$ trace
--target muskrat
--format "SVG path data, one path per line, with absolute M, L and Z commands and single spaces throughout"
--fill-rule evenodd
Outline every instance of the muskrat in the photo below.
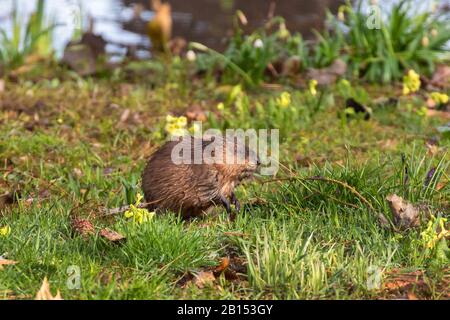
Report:
M 186 136 L 180 141 L 168 141 L 151 156 L 143 172 L 142 179 L 142 185 L 148 210 L 164 211 L 168 210 L 179 214 L 184 218 L 196 217 L 207 213 L 214 205 L 223 205 L 232 218 L 231 203 L 235 206 L 236 211 L 240 212 L 240 204 L 234 193 L 234 189 L 242 180 L 252 177 L 260 163 L 255 153 L 246 146 L 242 148 L 238 148 L 236 143 L 230 143 L 231 139 L 222 139 L 217 137 L 212 141 Z M 216 156 L 215 151 L 221 149 L 224 161 L 209 162 L 206 156 L 195 163 L 190 162 L 178 163 L 173 161 L 172 154 L 175 148 L 183 147 L 190 152 L 189 159 L 194 159 L 192 156 L 195 151 L 200 151 L 203 156 L 203 152 L 211 149 L 213 141 L 219 142 L 220 147 L 211 152 L 212 157 Z M 239 162 L 225 161 L 227 152 L 231 152 L 237 159 L 244 160 Z

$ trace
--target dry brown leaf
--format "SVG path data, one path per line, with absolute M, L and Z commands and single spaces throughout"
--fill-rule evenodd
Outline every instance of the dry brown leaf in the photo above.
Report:
M 221 261 L 220 265 L 215 268 L 214 271 L 214 272 L 219 273 L 223 272 L 225 270 L 229 267 L 230 263 L 230 259 L 227 257 L 225 257 L 221 259 Z
M 436 155 L 439 151 L 439 147 L 437 145 L 433 144 L 426 143 L 427 153 L 428 155 L 432 156 Z
M 432 77 L 431 82 L 434 85 L 443 87 L 444 86 L 448 84 L 449 84 L 450 78 L 450 66 L 444 65 L 438 65 Z
M 284 61 L 282 65 L 282 69 L 281 74 L 284 76 L 292 76 L 300 73 L 302 62 L 299 56 L 291 56 Z
M 11 260 L 0 258 L 0 266 L 5 265 L 13 265 L 17 263 L 17 261 Z
M 329 85 L 335 83 L 338 77 L 342 76 L 346 73 L 347 69 L 347 65 L 344 61 L 340 59 L 336 59 L 330 66 L 325 68 L 319 69 L 312 69 L 308 70 L 307 75 L 308 79 L 315 79 L 319 85 Z
M 442 111 L 431 109 L 427 109 L 427 116 L 432 117 L 438 117 L 442 119 L 450 119 L 450 112 Z
M 128 119 L 130 115 L 131 111 L 128 108 L 124 110 L 121 115 L 119 122 L 121 123 L 125 123 Z
M 6 265 L 13 265 L 17 263 L 17 261 L 5 259 L 4 258 L 0 256 L 0 270 L 3 270 L 3 266 Z
M 112 242 L 118 242 L 122 241 L 126 239 L 126 237 L 117 232 L 112 230 L 108 228 L 105 228 L 100 231 L 100 235 L 106 239 Z
M 215 280 L 215 278 L 213 272 L 209 271 L 202 271 L 195 275 L 194 281 L 195 285 L 200 288 L 204 288 L 207 285 L 212 284 Z
M 35 300 L 63 300 L 63 297 L 62 299 L 59 289 L 54 297 L 53 294 L 52 296 L 50 289 L 49 283 L 47 279 L 47 277 L 45 277 L 42 284 L 41 288 L 39 290 L 36 295 Z
M 439 191 L 444 188 L 447 184 L 449 182 L 439 182 L 438 184 L 437 182 L 436 189 L 438 191 Z
M 85 238 L 94 233 L 95 230 L 93 225 L 89 220 L 85 219 L 77 218 L 73 218 L 71 221 L 71 226 L 73 231 L 81 235 Z
M 192 121 L 202 121 L 202 122 L 207 120 L 207 118 L 206 114 L 202 108 L 198 105 L 192 105 L 186 112 L 186 114 L 185 114 L 188 119 Z
M 394 218 L 394 223 L 398 228 L 403 230 L 414 227 L 419 225 L 419 210 L 411 204 L 402 198 L 396 195 L 397 194 L 387 195 L 386 199 L 388 202 L 392 213 Z
M 411 300 L 418 300 L 418 298 L 415 294 L 415 293 L 411 291 L 410 290 L 407 294 L 408 299 Z

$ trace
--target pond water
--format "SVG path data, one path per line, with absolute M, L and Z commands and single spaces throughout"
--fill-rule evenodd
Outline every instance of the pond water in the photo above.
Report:
M 126 46 L 136 46 L 149 47 L 150 43 L 145 33 L 145 23 L 153 17 L 148 0 L 46 0 L 46 6 L 47 16 L 59 25 L 55 30 L 54 43 L 57 53 L 61 54 L 65 46 L 72 36 L 75 29 L 82 24 L 86 26 L 88 17 L 92 17 L 94 24 L 94 33 L 101 34 L 108 42 L 107 50 L 111 53 L 122 54 L 126 51 Z M 173 27 L 173 36 L 180 36 L 190 41 L 196 41 L 219 50 L 224 48 L 225 40 L 232 30 L 232 17 L 237 9 L 243 10 L 249 22 L 247 28 L 251 30 L 262 25 L 266 20 L 272 0 L 169 0 L 172 7 Z M 313 28 L 320 29 L 323 23 L 326 8 L 335 12 L 343 0 L 277 0 L 274 14 L 283 16 L 286 20 L 287 28 L 292 31 L 299 31 L 306 37 L 310 36 Z M 15 3 L 24 21 L 35 8 L 37 1 L 23 0 L 0 0 L 0 27 L 10 32 L 10 14 Z M 396 1 L 392 0 L 378 1 L 386 11 Z M 433 1 L 417 1 L 418 7 L 430 7 Z M 440 4 L 450 4 L 450 0 L 440 0 Z

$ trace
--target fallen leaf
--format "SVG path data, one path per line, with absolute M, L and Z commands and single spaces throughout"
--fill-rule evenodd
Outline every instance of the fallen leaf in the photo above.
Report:
M 318 69 L 313 68 L 308 70 L 307 75 L 308 79 L 315 79 L 318 85 L 329 85 L 335 83 L 338 77 L 342 76 L 346 73 L 347 69 L 347 65 L 344 61 L 340 59 L 336 59 L 329 67 Z
M 227 257 L 225 257 L 221 259 L 221 262 L 219 266 L 214 269 L 214 272 L 219 273 L 223 272 L 225 270 L 229 267 L 230 263 L 230 259 Z
M 413 293 L 415 292 L 409 291 L 407 294 L 408 299 L 411 300 L 418 300 L 418 297 Z
M 427 109 L 427 116 L 432 117 L 438 117 L 442 119 L 450 119 L 450 112 L 445 111 L 441 111 L 432 109 Z
M 0 79 L 0 93 L 4 92 L 5 90 L 5 81 L 2 79 Z
M 95 230 L 93 225 L 89 220 L 85 219 L 77 218 L 73 218 L 71 221 L 71 226 L 73 231 L 76 233 L 80 234 L 83 238 L 87 238 L 89 235 L 93 234 Z
M 131 111 L 128 108 L 124 110 L 121 115 L 120 119 L 120 123 L 125 123 L 128 119 L 130 115 Z
M 394 224 L 400 229 L 405 230 L 419 225 L 419 210 L 411 204 L 395 194 L 386 196 L 386 200 L 387 200 L 394 218 Z
M 126 239 L 126 237 L 117 232 L 112 230 L 108 228 L 105 228 L 100 231 L 100 235 L 104 238 L 112 242 L 118 242 L 122 241 Z
M 433 75 L 430 82 L 434 85 L 438 86 L 443 87 L 449 84 L 450 80 L 450 66 L 449 66 L 442 64 L 436 67 L 436 70 Z
M 302 65 L 301 60 L 299 56 L 291 56 L 284 61 L 282 65 L 282 70 L 281 72 L 282 76 L 291 76 L 295 75 L 299 73 Z
M 4 265 L 14 265 L 18 262 L 17 261 L 11 260 L 6 259 L 0 256 L 0 270 L 2 270 Z
M 194 281 L 195 285 L 200 288 L 204 288 L 205 286 L 210 284 L 214 282 L 215 280 L 215 278 L 213 272 L 209 271 L 202 271 L 195 275 Z
M 78 177 L 82 177 L 83 175 L 83 174 L 82 170 L 78 168 L 74 168 L 73 171 L 74 175 Z
M 62 299 L 59 289 L 54 297 L 53 294 L 52 296 L 50 289 L 49 283 L 47 279 L 47 277 L 45 277 L 42 284 L 41 288 L 39 290 L 36 295 L 35 300 L 63 300 L 63 297 Z
M 185 114 L 188 119 L 192 121 L 202 121 L 202 122 L 207 120 L 207 118 L 206 114 L 202 108 L 198 105 L 192 105 L 186 112 Z
M 437 104 L 436 103 L 432 98 L 427 98 L 426 103 L 427 107 L 431 109 L 435 108 Z
M 426 143 L 425 145 L 427 149 L 427 154 L 431 156 L 432 156 L 436 155 L 439 151 L 439 146 L 438 146 L 435 144 Z

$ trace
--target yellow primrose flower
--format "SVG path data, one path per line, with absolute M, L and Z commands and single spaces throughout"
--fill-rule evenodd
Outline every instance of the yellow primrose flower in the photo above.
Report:
M 169 114 L 166 116 L 166 122 L 171 123 L 175 121 L 176 121 L 176 117 L 173 116 Z
M 221 111 L 224 110 L 224 106 L 225 107 L 223 102 L 221 102 L 217 105 L 217 109 Z
M 187 128 L 186 130 L 187 124 L 187 118 L 183 116 L 179 117 L 175 117 L 167 114 L 166 119 L 165 131 L 172 136 L 182 136 L 186 134 Z
M 430 94 L 430 98 L 437 104 L 444 104 L 448 103 L 449 99 L 449 97 L 447 94 L 438 92 L 433 92 Z
M 277 104 L 283 108 L 285 108 L 289 106 L 291 102 L 291 97 L 290 93 L 285 91 L 286 92 L 281 93 L 280 97 L 277 100 Z
M 414 70 L 410 69 L 408 72 L 408 74 L 403 77 L 403 95 L 408 95 L 409 93 L 413 93 L 419 90 L 421 85 L 420 76 Z
M 437 233 L 434 227 L 434 226 L 436 222 L 436 218 L 432 215 L 427 225 L 427 228 L 421 233 L 422 239 L 424 242 L 427 248 L 432 249 L 433 249 L 440 240 L 449 236 L 450 236 L 450 230 L 446 230 L 445 225 L 445 221 L 446 223 L 447 219 L 441 217 L 438 222 L 439 227 L 440 231 L 441 232 Z
M 10 234 L 11 230 L 12 229 L 8 226 L 5 226 L 0 228 L 0 237 L 6 237 Z
M 187 118 L 184 116 L 180 116 L 182 117 L 178 117 L 176 121 L 177 125 L 181 127 L 183 127 L 187 125 Z
M 130 205 L 130 209 L 125 212 L 124 215 L 127 219 L 133 218 L 133 221 L 138 224 L 143 224 L 141 223 L 147 222 L 151 220 L 155 214 L 155 212 L 148 212 L 148 210 L 147 209 L 139 208 L 139 206 L 143 197 L 139 192 L 136 197 L 136 201 L 135 204 Z
M 317 84 L 318 84 L 317 80 L 313 79 L 309 81 L 309 90 L 312 96 L 313 94 L 313 96 L 317 95 Z

